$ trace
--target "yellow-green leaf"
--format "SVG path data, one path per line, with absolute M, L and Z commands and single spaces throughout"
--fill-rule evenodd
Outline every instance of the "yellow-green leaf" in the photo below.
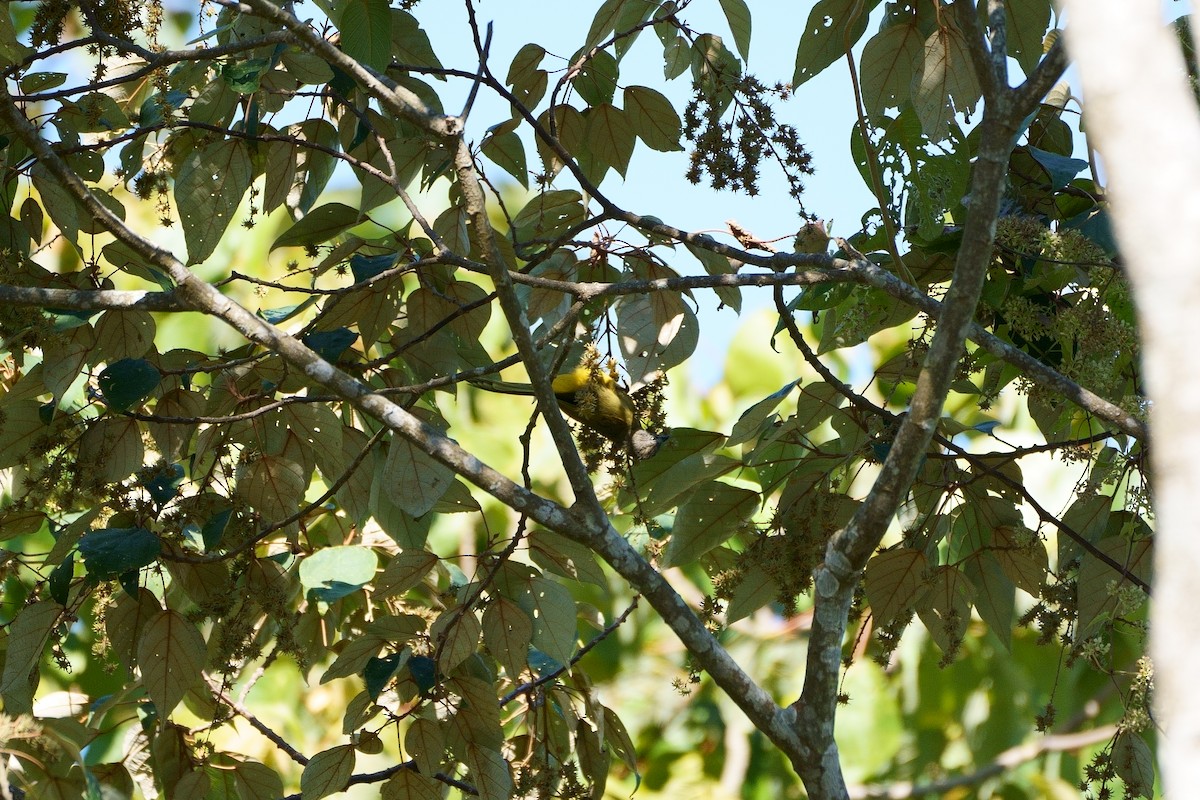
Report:
M 123 311 L 111 310 L 104 313 L 95 323 L 95 335 L 98 352 L 96 359 L 111 362 L 127 358 L 134 359 L 143 357 L 153 345 L 156 327 L 153 317 L 149 312 L 138 310 Z
M 865 592 L 877 625 L 887 625 L 904 611 L 913 609 L 914 603 L 924 591 L 923 578 L 927 563 L 924 553 L 910 548 L 900 548 L 876 554 L 868 562 L 865 569 Z
M 141 431 L 137 421 L 131 418 L 105 416 L 92 423 L 80 438 L 79 447 L 79 458 L 82 463 L 89 465 L 89 475 L 91 479 L 107 483 L 121 481 L 143 465 L 144 450 Z
M 299 464 L 279 456 L 261 455 L 238 468 L 237 492 L 268 521 L 277 522 L 287 518 L 298 510 L 308 483 L 308 476 L 304 475 Z

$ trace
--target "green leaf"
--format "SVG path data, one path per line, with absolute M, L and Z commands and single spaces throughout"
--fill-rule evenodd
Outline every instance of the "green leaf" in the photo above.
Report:
M 859 71 L 864 109 L 868 115 L 880 114 L 888 107 L 898 108 L 908 102 L 912 81 L 917 63 L 923 52 L 924 39 L 914 19 L 913 23 L 903 23 L 889 26 L 866 42 L 862 52 Z
M 588 109 L 584 113 L 587 124 L 587 142 L 589 150 L 599 163 L 615 168 L 623 177 L 626 175 L 635 144 L 635 134 L 626 113 L 608 102 Z
M 327 331 L 317 331 L 302 337 L 301 341 L 325 360 L 331 363 L 336 363 L 341 356 L 358 338 L 358 334 L 347 328 L 342 327 Z
M 720 4 L 730 28 L 736 48 L 744 61 L 748 61 L 751 37 L 752 22 L 749 8 L 744 0 L 720 0 Z
M 271 250 L 288 246 L 309 246 L 327 241 L 362 221 L 363 216 L 359 210 L 341 203 L 334 202 L 320 206 L 303 216 L 277 238 L 271 246 Z
M 415 762 L 420 772 L 429 775 L 435 774 L 441 766 L 446 750 L 445 738 L 440 723 L 432 719 L 419 717 L 412 720 L 404 737 L 404 750 Z M 442 795 L 440 791 L 428 800 L 441 800 Z M 407 795 L 400 795 L 394 800 L 413 800 Z M 405 774 L 411 771 L 403 770 L 400 774 Z M 432 688 L 432 682 L 428 688 Z M 388 797 L 385 791 L 384 797 Z
M 933 141 L 942 141 L 948 134 L 948 124 L 954 113 L 969 112 L 980 96 L 980 89 L 973 69 L 964 35 L 958 28 L 948 22 L 945 26 L 937 28 L 926 40 L 920 66 L 913 80 L 912 96 L 915 109 L 926 135 Z
M 476 652 L 482 631 L 481 623 L 469 609 L 453 608 L 446 611 L 430 626 L 429 637 L 438 645 L 438 667 L 441 672 L 448 673 Z
M 524 147 L 519 135 L 511 129 L 519 122 L 512 120 L 490 128 L 490 135 L 485 138 L 481 148 L 484 155 L 519 181 L 523 187 L 528 188 L 528 170 Z
M 67 193 L 45 167 L 38 163 L 31 170 L 32 183 L 40 198 L 43 206 L 50 219 L 68 241 L 77 242 L 81 218 L 86 213 L 73 196 Z
M 726 456 L 705 452 L 685 453 L 673 460 L 661 454 L 650 461 L 639 464 L 636 474 L 638 486 L 645 497 L 638 505 L 640 513 L 651 516 L 665 512 L 683 500 L 693 489 L 701 484 L 731 472 L 741 466 L 741 462 Z M 682 440 L 701 437 L 689 436 L 686 430 L 674 429 L 672 433 L 672 444 L 676 446 L 683 444 Z M 715 449 L 715 445 L 724 443 L 723 436 L 715 440 L 709 439 L 705 450 Z
M 501 753 L 496 750 L 469 743 L 464 761 L 468 768 L 469 774 L 481 800 L 508 800 L 513 796 L 514 786 L 509 766 Z
M 42 92 L 58 87 L 65 83 L 68 77 L 68 73 L 58 72 L 34 72 L 21 77 L 18 84 L 23 94 L 32 94 Z
M 779 405 L 792 391 L 799 382 L 798 380 L 789 383 L 776 392 L 756 403 L 744 412 L 735 424 L 727 441 L 726 445 L 730 447 L 748 441 L 756 436 L 764 424 L 769 420 L 776 418 L 775 411 Z
M 1015 617 L 1015 585 L 1008 578 L 995 559 L 986 553 L 979 557 L 968 560 L 965 566 L 967 576 L 975 589 L 974 604 L 980 616 L 990 629 L 998 638 L 1006 651 L 1012 653 L 1012 630 Z
M 568 665 L 575 652 L 577 636 L 576 611 L 574 599 L 565 587 L 550 578 L 539 577 L 530 581 L 529 591 L 521 595 L 518 602 L 522 609 L 533 621 L 532 645 L 562 665 Z
M 915 603 L 924 592 L 925 588 L 923 580 L 927 564 L 924 554 L 917 550 L 909 548 L 899 548 L 878 553 L 867 562 L 864 577 L 864 588 L 877 625 L 886 625 L 893 621 L 904 611 L 913 609 Z
M 529 553 L 534 563 L 546 570 L 567 578 L 583 582 L 588 582 L 604 590 L 608 586 L 605 574 L 598 564 L 595 555 L 586 546 L 549 531 L 537 529 L 529 537 Z
M 585 40 L 584 49 L 589 49 L 601 43 L 608 35 L 613 33 L 617 24 L 621 17 L 624 6 L 632 0 L 604 0 L 594 17 Z
M 871 10 L 878 4 L 879 0 L 819 0 L 810 12 L 798 46 L 792 83 L 798 87 L 817 75 L 839 58 L 843 57 L 865 32 Z
M 71 583 L 74 576 L 74 553 L 70 553 L 64 561 L 54 568 L 48 579 L 48 586 L 51 598 L 56 602 L 63 606 L 67 605 L 69 598 Z
M 336 679 L 358 674 L 375 658 L 386 643 L 385 638 L 375 635 L 357 636 L 347 640 L 335 659 L 320 677 L 319 683 L 324 684 Z
M 528 666 L 528 652 L 533 633 L 533 624 L 528 614 L 515 603 L 503 597 L 497 597 L 494 602 L 487 607 L 483 615 L 482 625 L 483 641 L 489 652 L 504 668 L 511 680 L 518 680 L 521 674 Z
M 339 21 L 342 48 L 350 57 L 381 72 L 390 63 L 392 39 L 392 22 L 388 0 L 346 0 Z
M 220 68 L 221 79 L 234 91 L 240 94 L 251 94 L 258 91 L 262 77 L 273 68 L 270 60 L 265 58 L 253 58 L 242 61 L 223 63 Z
M 237 493 L 269 522 L 279 522 L 295 514 L 303 500 L 308 480 L 300 464 L 283 456 L 262 454 L 245 459 L 237 468 Z
M 728 258 L 704 248 L 698 247 L 690 243 L 684 245 L 690 253 L 700 261 L 709 275 L 716 275 L 735 274 L 737 270 L 735 264 L 731 264 Z M 741 311 L 741 293 L 739 288 L 735 286 L 717 287 L 714 291 L 724 304 L 729 306 L 737 312 Z
M 1122 731 L 1112 747 L 1111 762 L 1117 774 L 1125 784 L 1126 797 L 1150 798 L 1154 796 L 1155 772 L 1155 760 L 1153 752 L 1141 736 L 1131 731 Z
M 1080 173 L 1089 168 L 1088 162 L 1081 159 L 1066 157 L 1031 146 L 1024 148 L 1034 160 L 1046 170 L 1053 188 L 1060 189 L 1064 187 Z
M 758 567 L 752 567 L 743 573 L 743 576 L 729 599 L 727 607 L 727 618 L 730 623 L 746 617 L 769 603 L 776 601 L 780 594 L 780 585 Z
M 251 761 L 237 761 L 233 768 L 235 784 L 240 800 L 273 800 L 283 795 L 283 784 L 279 774 L 262 763 Z
M 225 530 L 232 515 L 233 508 L 225 508 L 209 518 L 201 528 L 201 538 L 206 550 L 210 550 L 216 547 L 222 540 Z
M 32 709 L 33 690 L 37 686 L 38 676 L 37 667 L 50 634 L 57 623 L 62 610 L 54 600 L 42 600 L 20 609 L 8 627 L 6 643 L 6 656 L 0 681 L 0 695 L 3 699 L 6 713 L 11 714 L 29 713 Z
M 553 131 L 564 149 L 571 154 L 580 153 L 586 134 L 586 124 L 580 111 L 569 105 L 563 104 L 547 110 L 539 116 L 538 121 L 544 127 Z M 548 171 L 553 175 L 557 174 L 565 164 L 556 152 L 551 149 L 539 136 L 536 141 L 539 154 Z
M 280 57 L 281 63 L 288 73 L 303 85 L 321 85 L 329 83 L 334 77 L 333 69 L 321 58 L 297 47 L 293 46 L 284 50 Z
M 372 549 L 359 546 L 335 546 L 324 548 L 301 560 L 298 572 L 301 585 L 309 592 L 313 593 L 326 602 L 331 602 L 357 590 L 374 580 L 379 560 Z
M 318 753 L 312 757 L 304 768 L 301 777 L 301 800 L 316 800 L 344 790 L 353 772 L 356 761 L 356 751 L 354 745 L 341 745 Z
M 406 549 L 392 557 L 374 583 L 374 591 L 381 597 L 400 595 L 421 584 L 438 563 L 437 556 L 427 551 L 418 549 Z
M 671 6 L 666 3 L 660 5 L 658 0 L 630 0 L 624 6 L 619 17 L 614 26 L 614 33 L 622 33 L 629 34 L 619 37 L 613 46 L 616 55 L 619 61 L 633 45 L 641 33 L 641 29 L 634 30 L 637 26 L 646 21 L 657 11 L 661 12 L 660 17 Z
M 1007 47 L 1008 55 L 1016 59 L 1027 76 L 1031 73 L 1043 56 L 1043 41 L 1050 24 L 1051 14 L 1051 0 L 1004 0 Z
M 391 9 L 391 30 L 392 56 L 402 64 L 425 67 L 440 67 L 441 63 L 434 52 L 428 35 L 413 15 L 401 9 Z M 437 75 L 438 80 L 445 80 L 445 76 Z
M 1094 621 L 1107 619 L 1117 607 L 1118 599 L 1115 595 L 1116 590 L 1132 584 L 1107 563 L 1091 553 L 1083 553 L 1077 582 L 1078 590 L 1078 609 L 1077 636 L 1081 641 L 1091 633 L 1088 629 Z M 1153 563 L 1152 539 L 1143 539 L 1132 542 L 1121 536 L 1110 536 L 1096 543 L 1096 549 L 1124 568 L 1124 571 L 1149 584 Z
M 628 124 L 636 135 L 651 149 L 662 152 L 678 151 L 683 149 L 679 142 L 681 134 L 681 120 L 668 99 L 656 90 L 641 86 L 629 86 L 624 89 L 624 109 Z
M 936 569 L 928 584 L 928 592 L 922 596 L 917 612 L 934 642 L 945 655 L 956 652 L 971 618 L 970 611 L 973 596 L 973 587 L 961 570 L 953 566 L 941 566 Z
M 419 518 L 426 514 L 442 496 L 454 481 L 454 474 L 449 468 L 406 439 L 395 436 L 389 446 L 388 456 L 381 475 L 381 490 L 386 492 L 393 503 L 412 517 Z
M 414 656 L 408 660 L 407 665 L 411 677 L 421 692 L 426 692 L 433 688 L 436 684 L 438 676 L 437 665 L 433 659 L 427 656 Z
M 590 56 L 571 83 L 581 98 L 593 106 L 612 102 L 620 73 L 616 59 L 605 50 L 599 50 Z M 572 58 L 572 63 L 585 56 L 585 51 L 581 51 Z
M 204 262 L 215 250 L 239 206 L 254 177 L 248 142 L 241 140 L 223 140 L 189 154 L 180 167 L 175 183 L 174 198 L 178 207 L 189 257 L 189 264 Z
M 1036 599 L 1040 596 L 1042 586 L 1048 575 L 1048 558 L 1045 546 L 1034 532 L 1026 530 L 1022 533 L 1016 528 L 1008 526 L 995 527 L 992 553 L 1003 572 L 1015 586 Z
M 146 692 L 155 703 L 158 714 L 163 718 L 167 717 L 184 697 L 188 690 L 200 682 L 207 657 L 207 645 L 197 626 L 178 612 L 169 609 L 161 611 L 149 620 L 138 641 L 137 658 Z
M 130 359 L 126 358 L 109 365 L 99 376 L 97 382 L 106 404 L 119 411 L 127 410 L 150 396 L 157 388 L 161 380 L 161 374 L 154 365 L 143 359 Z
M 546 53 L 545 49 L 535 43 L 526 43 L 518 52 L 511 64 L 504 82 L 515 89 L 519 86 L 528 83 L 539 70 L 539 66 Z
M 443 242 L 450 251 L 465 255 L 470 252 L 471 245 L 468 232 L 467 217 L 465 209 L 459 206 L 451 206 L 443 211 L 434 221 L 433 226 L 434 231 L 442 238 Z M 413 321 L 410 317 L 410 325 Z
M 111 578 L 123 573 L 141 568 L 155 562 L 161 551 L 161 542 L 158 536 L 146 528 L 115 528 L 94 530 L 84 534 L 79 540 L 77 546 L 89 574 L 99 578 Z
M 664 65 L 664 77 L 669 80 L 679 77 L 687 70 L 691 62 L 691 49 L 687 40 L 681 36 L 677 36 L 672 40 L 665 44 L 663 49 Z
M 738 532 L 754 513 L 760 499 L 757 493 L 721 482 L 713 481 L 693 494 L 679 510 L 663 559 L 664 566 L 679 566 L 691 563 Z
M 125 417 L 115 417 L 106 415 L 92 423 L 79 439 L 79 459 L 91 467 L 93 479 L 106 483 L 120 482 L 142 466 L 145 452 L 142 439 L 142 432 L 136 420 Z
M 585 210 L 582 204 L 582 195 L 576 190 L 552 190 L 533 197 L 513 219 L 512 226 L 518 241 L 526 242 L 536 239 L 553 239 L 584 218 Z
M 401 662 L 401 653 L 393 653 L 385 657 L 370 659 L 362 671 L 365 686 L 367 691 L 373 700 L 377 699 L 399 667 Z

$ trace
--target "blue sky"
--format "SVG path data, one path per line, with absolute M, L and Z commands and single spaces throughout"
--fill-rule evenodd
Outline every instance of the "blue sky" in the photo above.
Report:
M 786 249 L 801 222 L 796 204 L 789 198 L 785 181 L 771 164 L 764 167 L 759 196 L 715 191 L 704 185 L 693 186 L 683 177 L 688 164 L 687 152 L 663 154 L 638 145 L 625 180 L 611 171 L 601 187 L 611 199 L 633 212 L 656 215 L 668 223 L 690 231 L 725 231 L 725 221 L 733 218 L 764 240 L 785 237 L 779 246 Z M 790 100 L 775 105 L 780 120 L 796 127 L 813 157 L 816 173 L 806 179 L 805 207 L 811 213 L 833 222 L 832 233 L 846 236 L 858 230 L 860 216 L 875 205 L 850 158 L 849 141 L 855 114 L 851 81 L 843 59 L 796 91 Z M 557 78 L 554 65 L 561 65 L 582 45 L 597 3 L 559 6 L 554 13 L 537 0 L 485 0 L 478 5 L 478 20 L 494 24 L 490 63 L 493 72 L 503 78 L 514 55 L 526 42 L 535 41 L 551 52 L 541 64 L 551 73 L 551 86 Z M 812 3 L 751 2 L 754 21 L 748 70 L 768 85 L 791 80 L 799 36 Z M 474 70 L 475 59 L 464 2 L 422 2 L 414 11 L 429 35 L 436 53 L 445 64 Z M 702 341 L 690 365 L 693 378 L 705 385 L 717 380 L 738 320 L 729 310 L 717 313 L 714 296 L 700 292 Z M 691 92 L 687 77 L 664 81 L 661 44 L 652 31 L 646 31 L 621 62 L 620 83 L 648 85 L 668 95 L 680 111 Z M 696 31 L 720 34 L 732 50 L 729 29 L 717 0 L 697 0 L 681 15 Z M 504 103 L 480 93 L 469 122 L 469 133 L 478 143 L 487 127 L 510 116 Z M 461 108 L 469 87 L 463 81 L 437 86 L 449 111 Z M 769 292 L 745 293 L 744 314 L 769 303 Z M 681 251 L 676 269 L 688 274 L 702 272 L 699 263 Z M 526 144 L 531 165 L 536 162 L 531 144 Z

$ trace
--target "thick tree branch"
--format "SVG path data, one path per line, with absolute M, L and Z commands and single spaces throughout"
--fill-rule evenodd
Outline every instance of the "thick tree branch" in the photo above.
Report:
M 138 310 L 168 312 L 189 310 L 178 299 L 173 292 L 163 292 L 132 290 L 92 290 L 60 289 L 0 284 L 0 302 L 17 306 L 78 311 L 91 310 Z
M 1006 180 L 1008 160 L 1022 121 L 1036 100 L 1024 105 L 1014 102 L 1014 93 L 1000 87 L 997 99 L 985 105 L 980 142 L 972 179 L 967 218 L 953 278 L 910 405 L 873 486 L 846 527 L 829 540 L 825 561 L 814 571 L 814 613 L 803 692 L 796 702 L 796 731 L 803 741 L 804 757 L 793 762 L 811 796 L 832 799 L 846 796 L 834 732 L 843 640 L 853 593 L 868 559 L 875 550 L 914 479 L 931 440 L 963 349 L 992 255 L 996 221 Z
M 1188 796 L 1200 782 L 1200 695 L 1195 686 L 1195 666 L 1200 660 L 1200 619 L 1195 612 L 1196 575 L 1200 574 L 1200 542 L 1196 535 L 1196 499 L 1200 494 L 1200 473 L 1194 458 L 1200 443 L 1200 360 L 1195 343 L 1195 317 L 1200 304 L 1200 281 L 1194 264 L 1200 249 L 1200 198 L 1195 181 L 1200 172 L 1200 119 L 1179 43 L 1154 4 L 1132 4 L 1114 0 L 1063 0 L 1071 21 L 1067 33 L 1071 54 L 1078 61 L 1086 102 L 1088 135 L 1105 161 L 1115 228 L 1140 313 L 1146 382 L 1156 439 L 1150 453 L 1155 489 L 1155 602 L 1151 609 L 1151 649 L 1155 664 L 1155 703 L 1162 732 L 1158 740 L 1165 796 Z

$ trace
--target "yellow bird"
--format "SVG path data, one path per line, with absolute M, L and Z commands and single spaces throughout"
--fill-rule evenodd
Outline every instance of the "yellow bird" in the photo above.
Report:
M 632 399 L 606 371 L 580 366 L 553 378 L 552 386 L 561 409 L 568 416 L 612 441 L 625 445 L 634 459 L 643 460 L 652 457 L 667 437 L 650 433 L 642 428 Z M 529 384 L 478 380 L 470 383 L 485 390 L 508 394 L 533 396 L 533 387 Z

